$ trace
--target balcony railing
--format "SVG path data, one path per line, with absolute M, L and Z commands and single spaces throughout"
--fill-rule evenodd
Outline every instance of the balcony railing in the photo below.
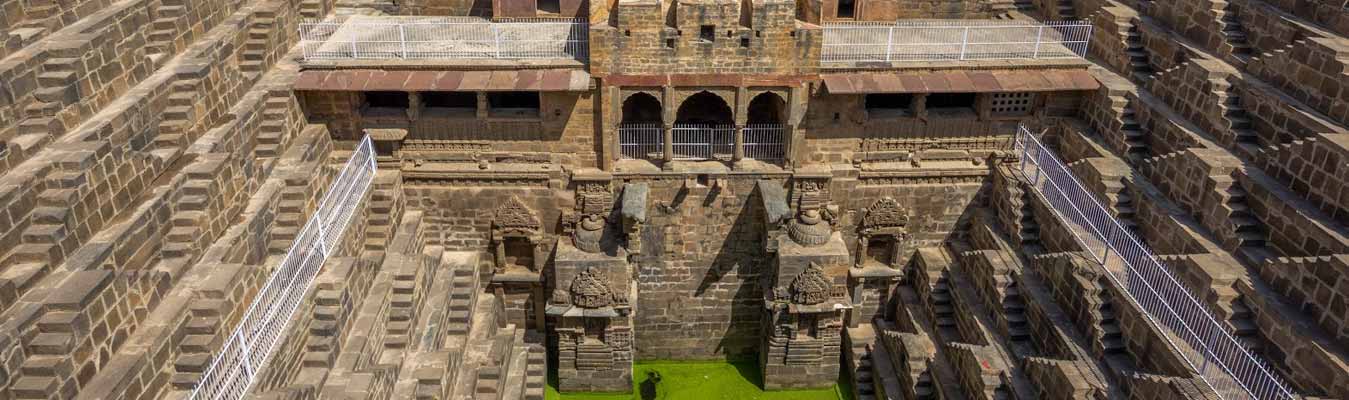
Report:
M 1018 170 L 1035 194 L 1039 196 L 1096 263 L 1102 266 L 1111 280 L 1122 288 L 1129 299 L 1145 312 L 1148 320 L 1168 331 L 1164 338 L 1209 387 L 1222 399 L 1244 399 L 1279 400 L 1296 398 L 1289 388 L 1273 371 L 1263 359 L 1230 333 L 1228 328 L 1217 320 L 1206 304 L 1200 301 L 1149 248 L 1097 201 L 1095 196 L 1083 186 L 1050 149 L 1043 145 L 1037 137 L 1021 127 L 1014 144 L 1021 160 Z
M 484 59 L 514 60 L 535 59 L 572 59 L 584 61 L 588 58 L 588 23 L 581 19 L 520 19 L 502 22 L 470 17 L 353 17 L 346 20 L 300 23 L 301 47 L 305 61 L 369 59 L 433 60 Z
M 733 125 L 685 124 L 674 124 L 670 132 L 672 153 L 671 160 L 733 160 L 736 145 L 735 134 L 737 128 Z M 659 123 L 625 123 L 618 127 L 620 158 L 658 160 L 664 159 L 665 128 Z M 742 129 L 743 138 L 742 149 L 744 158 L 765 161 L 783 160 L 785 153 L 785 129 L 782 123 L 746 124 Z
M 1085 57 L 1091 35 L 1092 25 L 1084 21 L 1055 21 L 1043 23 L 1028 23 L 1009 21 L 945 20 L 941 21 L 903 21 L 896 23 L 838 23 L 825 25 L 821 58 L 822 62 L 872 62 L 1037 59 L 1060 59 Z

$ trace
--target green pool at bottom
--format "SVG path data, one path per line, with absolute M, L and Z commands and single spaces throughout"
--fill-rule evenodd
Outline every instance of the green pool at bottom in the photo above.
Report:
M 852 400 L 851 388 L 846 377 L 840 379 L 838 384 L 830 388 L 805 390 L 765 391 L 761 389 L 761 372 L 755 362 L 673 362 L 650 361 L 635 363 L 634 368 L 634 393 L 625 394 L 570 393 L 558 394 L 554 381 L 550 380 L 546 395 L 547 400 L 847 400 Z M 642 384 L 652 370 L 661 375 L 661 382 L 655 386 L 655 398 L 643 399 L 641 395 Z

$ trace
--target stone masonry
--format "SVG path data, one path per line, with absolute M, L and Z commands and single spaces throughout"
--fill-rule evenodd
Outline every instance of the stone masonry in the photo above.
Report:
M 267 279 L 275 272 L 362 136 L 373 139 L 379 173 L 355 206 L 351 220 L 244 397 L 263 399 L 380 399 L 541 400 L 550 381 L 563 393 L 639 391 L 633 365 L 645 361 L 733 361 L 756 365 L 764 390 L 823 388 L 846 382 L 855 399 L 1241 399 L 1214 388 L 1124 286 L 1074 238 L 1084 233 L 1027 184 L 1012 146 L 1019 125 L 1040 136 L 1108 212 L 1152 250 L 1203 308 L 1300 399 L 1349 399 L 1349 7 L 1312 0 L 490 0 L 0 0 L 0 399 L 188 399 Z M 967 28 L 1081 19 L 1094 26 L 1081 57 L 974 57 L 978 48 L 928 59 L 939 47 L 904 47 L 936 39 L 916 33 L 874 44 L 896 19 Z M 370 20 L 391 26 L 414 20 L 436 29 L 402 30 L 396 51 L 351 39 L 372 34 Z M 551 33 L 566 49 L 555 52 L 516 43 Z

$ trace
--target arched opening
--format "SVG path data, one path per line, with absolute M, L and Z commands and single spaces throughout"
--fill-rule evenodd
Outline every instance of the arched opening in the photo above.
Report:
M 748 105 L 748 124 L 782 123 L 785 118 L 785 109 L 786 103 L 781 97 L 774 93 L 770 92 L 765 92 L 754 97 Z
M 662 123 L 662 110 L 660 102 L 656 97 L 646 93 L 637 93 L 628 97 L 623 103 L 622 111 L 623 113 L 622 124 L 637 123 Z
M 689 97 L 680 105 L 676 115 L 676 124 L 728 125 L 733 123 L 733 113 L 731 107 L 720 97 L 707 91 L 703 91 Z
M 662 159 L 663 143 L 663 111 L 660 101 L 656 97 L 646 93 L 636 93 L 625 99 L 622 105 L 622 119 L 619 128 L 620 157 L 634 159 Z
M 732 109 L 722 98 L 704 90 L 689 97 L 682 103 L 677 111 L 672 137 L 673 159 L 696 160 L 721 159 L 730 159 L 734 150 L 734 118 Z
M 765 92 L 754 97 L 748 105 L 747 114 L 747 124 L 744 129 L 743 148 L 745 158 L 761 160 L 782 160 L 784 153 L 784 138 L 786 114 L 786 102 L 777 94 L 770 92 Z

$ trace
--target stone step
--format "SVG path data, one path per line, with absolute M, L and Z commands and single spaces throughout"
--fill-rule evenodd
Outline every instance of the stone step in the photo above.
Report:
M 57 377 L 43 376 L 24 376 L 17 379 L 9 389 L 9 393 L 14 396 L 13 399 L 48 399 L 48 395 L 56 393 L 59 386 L 59 381 Z
M 24 360 L 20 368 L 23 376 L 28 377 L 66 377 L 71 376 L 74 367 L 70 355 L 60 356 L 49 356 L 45 355 L 29 357 Z
M 40 333 L 29 342 L 27 346 L 30 353 L 37 355 L 69 356 L 75 343 L 75 338 L 72 333 L 66 332 L 46 332 Z

